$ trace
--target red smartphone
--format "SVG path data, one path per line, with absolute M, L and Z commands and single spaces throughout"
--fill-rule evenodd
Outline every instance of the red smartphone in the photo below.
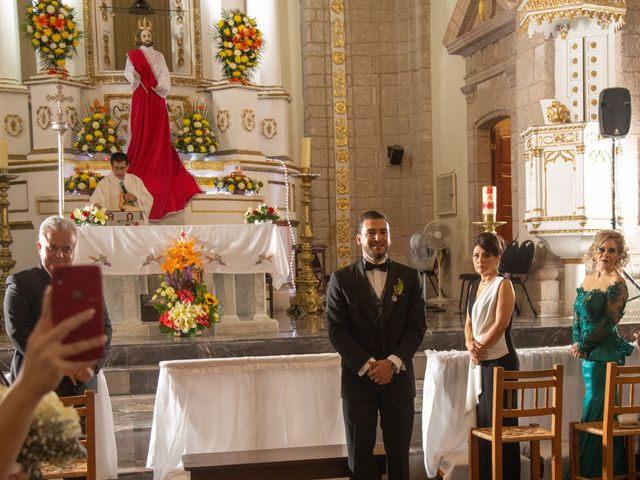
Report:
M 93 318 L 69 333 L 63 343 L 69 343 L 102 335 L 104 335 L 102 281 L 100 267 L 92 265 L 74 265 L 72 266 L 59 266 L 54 269 L 52 277 L 52 313 L 53 323 L 57 324 L 71 316 L 91 308 L 95 310 Z M 102 357 L 104 348 L 100 347 L 69 357 L 68 360 L 97 360 Z

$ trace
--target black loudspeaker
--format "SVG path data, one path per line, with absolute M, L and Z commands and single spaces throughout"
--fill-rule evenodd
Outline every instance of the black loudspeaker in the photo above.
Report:
M 615 87 L 604 89 L 600 92 L 599 101 L 599 120 L 601 135 L 605 137 L 623 137 L 627 135 L 630 129 L 631 115 L 631 99 L 629 90 L 625 88 Z
M 397 165 L 401 164 L 404 153 L 404 148 L 400 145 L 393 145 L 387 147 L 387 152 L 389 160 L 391 164 Z

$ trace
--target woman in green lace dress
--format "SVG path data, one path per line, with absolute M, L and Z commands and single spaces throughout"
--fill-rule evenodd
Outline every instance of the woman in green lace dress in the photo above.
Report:
M 625 356 L 630 355 L 634 347 L 620 336 L 616 326 L 622 317 L 628 297 L 628 291 L 624 280 L 618 271 L 628 260 L 626 241 L 621 233 L 611 230 L 604 230 L 597 233 L 593 243 L 585 256 L 585 262 L 590 269 L 582 284 L 578 289 L 574 307 L 574 316 L 571 352 L 574 357 L 581 358 L 585 392 L 581 422 L 603 421 L 606 362 L 625 363 Z M 580 432 L 580 475 L 587 477 L 601 477 L 602 473 L 601 437 Z M 614 475 L 626 473 L 622 439 L 616 439 L 614 445 Z

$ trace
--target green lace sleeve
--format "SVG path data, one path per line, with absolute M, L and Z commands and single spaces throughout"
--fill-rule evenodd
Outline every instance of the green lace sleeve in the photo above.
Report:
M 581 335 L 581 325 L 579 316 L 577 311 L 574 309 L 573 313 L 572 334 L 572 341 L 571 343 L 573 344 L 580 341 Z
M 604 315 L 601 321 L 597 323 L 596 327 L 591 331 L 580 345 L 580 350 L 588 355 L 607 336 L 622 318 L 628 297 L 628 290 L 625 283 L 621 282 L 617 282 L 607 288 L 607 304 Z

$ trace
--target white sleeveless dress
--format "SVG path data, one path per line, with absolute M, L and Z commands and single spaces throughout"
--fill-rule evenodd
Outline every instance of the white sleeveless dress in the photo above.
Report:
M 471 314 L 473 337 L 482 343 L 484 338 L 496 319 L 496 313 L 498 294 L 499 289 L 504 277 L 496 276 L 485 287 L 475 300 Z M 466 415 L 475 415 L 476 407 L 478 403 L 478 398 L 482 390 L 482 384 L 481 367 L 470 361 L 466 395 L 465 410 Z M 491 360 L 503 357 L 509 352 L 504 334 L 491 346 L 486 348 L 487 355 L 484 360 Z

